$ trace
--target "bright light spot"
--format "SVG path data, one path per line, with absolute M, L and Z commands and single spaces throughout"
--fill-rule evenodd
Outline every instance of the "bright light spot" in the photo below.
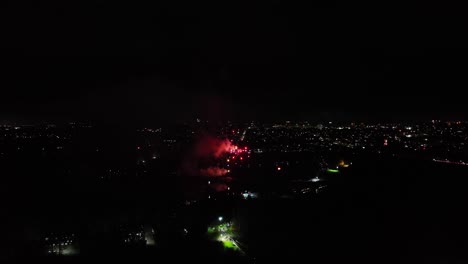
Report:
M 345 161 L 343 160 L 341 160 L 338 165 L 338 166 L 342 167 L 346 167 L 344 168 L 349 167 L 349 164 L 345 163 Z
M 223 221 L 223 217 L 221 216 L 219 217 L 218 218 L 219 221 Z
M 281 169 L 281 167 L 277 167 L 277 170 L 280 171 Z
M 227 159 L 227 162 L 230 162 L 230 159 Z
M 71 246 L 69 246 L 65 247 L 62 251 L 61 254 L 66 256 L 69 255 L 75 255 L 79 253 L 75 248 Z
M 243 157 L 240 157 L 240 160 L 243 160 Z

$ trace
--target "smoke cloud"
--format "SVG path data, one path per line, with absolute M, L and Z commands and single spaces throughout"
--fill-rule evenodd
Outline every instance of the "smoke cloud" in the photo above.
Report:
M 227 169 L 216 167 L 208 167 L 210 168 L 202 169 L 201 168 L 200 173 L 202 176 L 209 177 L 218 177 L 226 175 L 229 171 Z
M 212 183 L 211 188 L 218 192 L 224 191 L 228 190 L 228 185 L 227 185 L 223 183 L 215 183 L 217 184 L 213 184 Z
M 234 151 L 237 147 L 232 144 L 229 140 L 225 139 L 221 139 L 210 137 L 203 138 L 196 144 L 194 153 L 197 157 L 202 158 L 213 157 L 218 158 L 225 153 Z
M 226 153 L 234 153 L 238 148 L 234 145 L 227 139 L 221 139 L 209 136 L 204 136 L 197 141 L 189 153 L 184 160 L 181 167 L 184 173 L 188 175 L 208 177 L 218 177 L 226 175 L 229 171 L 228 169 L 217 167 L 211 167 L 199 169 L 205 166 L 201 165 L 213 158 L 219 158 Z

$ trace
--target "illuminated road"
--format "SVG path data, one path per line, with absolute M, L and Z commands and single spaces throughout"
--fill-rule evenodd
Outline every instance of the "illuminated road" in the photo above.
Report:
M 222 242 L 224 247 L 227 248 L 237 251 L 245 255 L 245 251 L 241 248 L 243 248 L 242 244 L 238 241 L 234 239 L 235 236 L 232 223 L 223 223 L 216 226 L 213 226 L 208 229 L 208 233 L 215 234 L 217 240 L 221 242 Z
M 459 161 L 461 162 L 459 162 L 447 160 L 443 160 L 433 159 L 434 162 L 443 163 L 458 165 L 468 166 L 468 162 Z

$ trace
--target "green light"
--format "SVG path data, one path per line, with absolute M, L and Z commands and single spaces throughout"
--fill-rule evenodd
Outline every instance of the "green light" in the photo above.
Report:
M 211 226 L 208 227 L 207 233 L 211 238 L 216 240 L 222 243 L 224 248 L 227 249 L 236 250 L 240 250 L 236 243 L 232 239 L 237 236 L 236 235 L 234 231 L 232 223 L 223 222 L 215 225 Z
M 222 242 L 225 248 L 233 249 L 235 250 L 237 249 L 236 245 L 231 241 L 229 240 L 226 240 L 222 241 Z
M 327 172 L 336 173 L 338 173 L 340 171 L 336 169 L 327 169 Z
M 215 233 L 216 229 L 213 227 L 209 227 L 208 229 L 208 233 L 211 234 Z

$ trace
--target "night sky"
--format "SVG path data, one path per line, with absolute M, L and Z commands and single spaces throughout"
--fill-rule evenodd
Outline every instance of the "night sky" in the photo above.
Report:
M 123 5 L 115 1 L 95 1 L 91 4 L 50 1 L 46 3 L 10 1 L 0 12 L 2 38 L 1 43 L 2 58 L 0 118 L 44 119 L 133 121 L 145 123 L 202 118 L 217 120 L 269 120 L 282 119 L 305 120 L 382 120 L 448 118 L 467 118 L 468 112 L 462 92 L 467 88 L 467 24 L 466 7 L 426 1 L 399 6 L 395 3 L 380 6 L 341 2 L 324 1 L 311 6 L 293 1 L 218 1 L 209 2 L 189 1 L 172 1 L 168 4 Z

